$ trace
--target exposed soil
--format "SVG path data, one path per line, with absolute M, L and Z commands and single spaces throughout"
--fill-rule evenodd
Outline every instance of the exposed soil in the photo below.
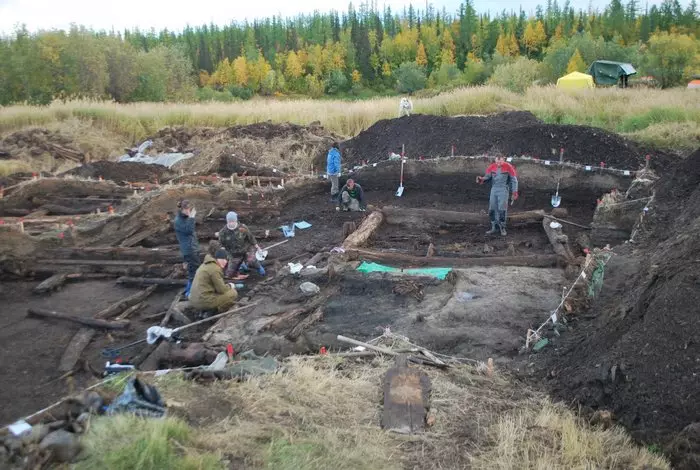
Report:
M 124 162 L 96 161 L 96 162 L 84 164 L 58 176 L 66 176 L 66 175 L 97 179 L 101 177 L 106 180 L 110 180 L 121 185 L 126 183 L 141 182 L 159 183 L 166 182 L 177 174 L 171 171 L 166 167 L 161 165 L 147 164 L 135 162 Z
M 619 251 L 606 267 L 604 291 L 591 308 L 593 319 L 577 321 L 570 332 L 558 339 L 555 348 L 541 359 L 543 370 L 549 378 L 546 382 L 557 398 L 575 401 L 592 408 L 612 410 L 620 422 L 638 438 L 651 444 L 667 444 L 675 434 L 691 423 L 700 421 L 700 339 L 700 318 L 697 313 L 700 294 L 698 287 L 700 261 L 700 150 L 682 162 L 658 184 L 657 199 L 650 212 L 647 230 L 640 246 Z M 670 448 L 675 468 L 698 468 L 700 457 Z
M 7 159 L 30 160 L 36 158 L 53 156 L 58 159 L 62 158 L 61 153 L 65 151 L 65 155 L 76 161 L 76 163 L 84 158 L 83 153 L 75 147 L 71 139 L 58 132 L 42 128 L 32 128 L 12 133 L 0 140 L 0 159 Z
M 204 174 L 215 172 L 223 176 L 228 176 L 233 173 L 263 176 L 277 176 L 278 172 L 287 173 L 291 171 L 310 171 L 313 158 L 318 154 L 328 149 L 335 142 L 343 139 L 339 136 L 326 130 L 319 124 L 313 123 L 307 127 L 289 123 L 277 124 L 265 122 L 248 125 L 235 126 L 225 129 L 173 127 L 164 128 L 151 138 L 154 143 L 147 153 L 156 153 L 178 151 L 195 151 L 195 157 L 178 163 L 174 168 L 188 172 L 197 172 Z
M 487 116 L 448 117 L 427 115 L 415 115 L 398 119 L 382 120 L 341 145 L 345 164 L 353 166 L 367 159 L 370 163 L 387 159 L 391 153 L 401 154 L 402 144 L 409 158 L 450 156 L 454 144 L 454 155 L 474 155 L 499 153 L 518 156 L 524 155 L 542 159 L 559 160 L 559 148 L 565 148 L 564 160 L 590 165 L 598 165 L 603 161 L 608 167 L 636 170 L 645 162 L 644 157 L 647 152 L 636 144 L 617 135 L 595 128 L 584 126 L 544 124 L 529 112 L 510 112 Z M 325 163 L 325 154 L 317 157 L 319 162 Z

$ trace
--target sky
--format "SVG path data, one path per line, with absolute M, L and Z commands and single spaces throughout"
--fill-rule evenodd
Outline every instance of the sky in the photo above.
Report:
M 17 25 L 25 24 L 31 32 L 43 29 L 67 29 L 73 23 L 99 30 L 121 30 L 138 28 L 145 31 L 151 28 L 178 31 L 188 25 L 195 26 L 212 23 L 224 25 L 234 21 L 241 21 L 278 15 L 285 17 L 316 11 L 326 12 L 331 10 L 346 11 L 350 0 L 206 0 L 201 3 L 182 0 L 108 0 L 0 0 L 0 33 L 7 34 L 12 32 Z M 545 3 L 545 0 L 475 0 L 475 6 L 478 12 L 499 12 L 503 9 L 517 11 L 521 5 L 528 12 L 532 12 L 538 3 Z M 445 7 L 448 12 L 456 12 L 461 0 L 433 0 L 433 5 L 437 10 Z M 395 11 L 400 11 L 411 2 L 407 0 L 377 0 L 379 6 L 388 5 Z M 575 9 L 588 9 L 589 0 L 570 0 Z M 594 8 L 603 8 L 608 2 L 604 0 L 591 0 Z M 414 7 L 424 8 L 425 1 L 413 0 Z M 650 0 L 649 4 L 661 2 L 659 0 Z M 352 3 L 357 7 L 361 0 L 357 0 Z M 560 0 L 558 4 L 563 5 L 565 0 Z

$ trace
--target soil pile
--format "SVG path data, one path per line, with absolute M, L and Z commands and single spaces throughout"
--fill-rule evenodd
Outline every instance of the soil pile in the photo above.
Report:
M 225 129 L 172 127 L 163 128 L 152 138 L 153 146 L 149 149 L 148 154 L 167 152 L 194 152 L 195 156 L 176 165 L 176 169 L 181 169 L 186 172 L 211 173 L 215 172 L 223 176 L 228 176 L 233 173 L 263 176 L 273 176 L 281 172 L 310 170 L 314 157 L 324 152 L 331 146 L 333 142 L 343 140 L 340 136 L 333 134 L 317 124 L 302 126 L 290 123 L 274 124 L 269 122 L 235 126 Z
M 455 155 L 477 155 L 487 153 L 502 153 L 508 155 L 526 155 L 535 158 L 559 160 L 559 148 L 565 148 L 564 160 L 584 164 L 599 165 L 602 160 L 609 167 L 636 170 L 644 163 L 644 150 L 617 135 L 595 128 L 583 126 L 544 124 L 529 112 L 508 112 L 490 116 L 449 117 L 426 115 L 415 115 L 403 118 L 379 121 L 368 129 L 341 145 L 344 157 L 344 163 L 354 165 L 363 160 L 374 162 L 387 159 L 391 153 L 400 153 L 403 144 L 408 158 L 429 157 L 442 157 L 451 155 L 451 145 L 455 146 Z
M 99 161 L 82 165 L 58 176 L 64 176 L 69 175 L 87 178 L 102 178 L 113 181 L 118 184 L 123 184 L 127 182 L 147 182 L 151 183 L 166 182 L 176 175 L 166 167 L 161 165 L 147 164 L 135 162 L 122 162 Z
M 7 136 L 0 141 L 0 159 L 9 159 L 28 160 L 37 158 L 50 156 L 58 159 L 68 160 L 77 163 L 84 160 L 84 154 L 79 150 L 75 148 L 72 139 L 57 132 L 41 128 L 32 128 L 25 130 L 17 131 Z
M 681 162 L 657 186 L 657 202 L 653 206 L 646 223 L 654 224 L 644 235 L 642 248 L 626 254 L 622 250 L 608 263 L 602 295 L 592 306 L 596 319 L 576 323 L 573 331 L 563 336 L 555 350 L 544 359 L 549 385 L 557 397 L 599 409 L 612 410 L 621 423 L 638 438 L 649 443 L 667 443 L 687 426 L 700 421 L 700 345 L 698 338 L 700 320 L 696 310 L 700 300 L 698 281 L 700 274 L 700 150 Z M 700 468 L 700 453 L 693 453 L 683 446 L 669 445 L 667 449 L 675 468 Z

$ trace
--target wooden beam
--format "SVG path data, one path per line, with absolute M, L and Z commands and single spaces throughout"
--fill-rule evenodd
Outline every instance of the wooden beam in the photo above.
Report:
M 134 260 L 96 260 L 74 259 L 42 259 L 37 261 L 38 264 L 68 265 L 73 266 L 83 265 L 90 266 L 142 266 L 146 265 L 146 261 Z
M 117 279 L 117 284 L 133 286 L 147 286 L 151 285 L 171 287 L 184 287 L 187 283 L 187 279 L 158 278 L 130 277 L 124 276 Z
M 67 314 L 49 310 L 34 308 L 32 308 L 27 310 L 28 317 L 59 320 L 67 321 L 94 328 L 102 329 L 117 330 L 126 329 L 129 325 L 129 321 L 114 322 L 96 319 L 87 318 L 83 318 Z
M 364 220 L 358 229 L 347 237 L 343 243 L 342 247 L 346 250 L 358 247 L 365 244 L 379 228 L 384 220 L 384 214 L 380 211 L 374 211 Z
M 556 254 L 565 259 L 568 263 L 572 263 L 574 261 L 575 257 L 568 244 L 568 237 L 563 233 L 561 225 L 557 228 L 552 228 L 550 224 L 554 221 L 550 217 L 545 217 L 542 222 L 543 228 Z
M 94 318 L 101 319 L 109 318 L 118 315 L 130 307 L 142 302 L 155 290 L 157 286 L 151 286 L 146 289 L 111 305 L 94 315 Z
M 319 307 L 312 313 L 300 321 L 285 337 L 291 341 L 294 341 L 310 327 L 314 324 L 322 320 L 324 313 L 322 307 Z
M 557 265 L 560 258 L 556 255 L 503 256 L 488 256 L 471 258 L 447 257 L 422 257 L 403 254 L 361 249 L 355 249 L 347 252 L 349 259 L 361 259 L 386 263 L 408 267 L 422 267 L 426 266 L 462 268 L 477 266 L 514 266 L 537 267 L 552 267 Z
M 77 363 L 79 361 L 83 351 L 92 340 L 97 331 L 91 328 L 81 328 L 73 337 L 67 346 L 59 362 L 59 372 L 65 372 L 72 371 Z
M 422 371 L 408 367 L 408 357 L 402 354 L 397 357 L 395 367 L 388 370 L 385 376 L 383 388 L 384 406 L 381 422 L 381 427 L 385 430 L 402 434 L 413 434 L 425 432 L 426 421 L 429 404 L 429 397 L 431 390 L 431 383 L 429 377 Z
M 485 223 L 488 219 L 483 214 L 418 208 L 406 208 L 389 206 L 381 209 L 386 219 L 386 223 L 391 224 L 414 226 L 448 224 L 478 224 Z M 507 217 L 509 222 L 514 223 L 539 223 L 547 213 L 543 210 L 534 210 L 530 211 L 509 213 Z M 566 209 L 560 208 L 552 210 L 560 217 L 565 217 L 567 212 Z

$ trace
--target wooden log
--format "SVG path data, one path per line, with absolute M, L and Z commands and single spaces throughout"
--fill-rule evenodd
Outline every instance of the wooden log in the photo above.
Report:
M 374 351 L 392 356 L 397 356 L 398 353 L 389 349 L 378 346 L 373 345 L 346 337 L 342 335 L 338 335 L 336 340 L 343 342 L 355 345 L 357 346 L 361 346 Z
M 97 260 L 75 259 L 42 259 L 37 261 L 38 264 L 44 264 L 67 265 L 74 266 L 78 265 L 95 266 L 144 266 L 147 262 L 138 260 Z
M 42 282 L 37 286 L 33 289 L 33 293 L 40 294 L 55 290 L 61 287 L 65 284 L 68 279 L 68 274 L 55 274 Z
M 184 287 L 187 283 L 187 279 L 158 278 L 148 278 L 138 277 L 140 278 L 123 276 L 117 279 L 117 284 L 133 286 L 146 286 L 153 285 L 169 287 Z
M 216 358 L 217 352 L 209 348 L 203 343 L 174 344 L 163 340 L 157 347 L 151 355 L 141 365 L 140 370 L 156 370 L 163 366 L 176 367 L 192 367 L 208 365 L 212 363 Z
M 305 266 L 315 266 L 321 261 L 329 257 L 330 253 L 326 252 L 319 252 L 306 262 Z
M 286 324 L 296 319 L 308 311 L 308 307 L 300 307 L 294 309 L 275 316 L 275 318 L 264 325 L 258 331 L 265 331 L 270 330 L 277 331 Z
M 402 354 L 397 357 L 395 366 L 387 371 L 383 386 L 384 408 L 382 413 L 381 426 L 385 430 L 402 434 L 411 434 L 422 433 L 425 429 L 427 415 L 429 407 L 429 397 L 431 390 L 431 383 L 429 377 L 422 371 L 408 367 L 408 357 Z
M 296 341 L 298 337 L 306 331 L 310 327 L 314 324 L 322 320 L 324 313 L 322 307 L 319 307 L 312 313 L 300 321 L 285 337 L 291 341 Z
M 121 247 L 131 247 L 138 244 L 145 239 L 157 235 L 162 234 L 166 232 L 171 228 L 169 222 L 167 225 L 165 224 L 150 228 L 137 233 L 124 239 L 119 245 Z
M 158 263 L 177 263 L 182 261 L 182 256 L 178 247 L 149 248 L 139 247 L 91 247 L 69 248 L 67 247 L 48 250 L 45 254 L 48 257 L 55 259 L 65 259 L 122 260 L 137 260 L 145 262 Z
M 100 329 L 119 330 L 127 328 L 131 324 L 127 321 L 116 322 L 87 318 L 83 318 L 59 312 L 36 308 L 32 308 L 27 311 L 29 317 L 60 320 L 73 322 L 81 325 Z
M 140 303 L 136 304 L 128 308 L 115 319 L 118 320 L 124 320 L 128 318 L 136 312 L 142 309 L 146 305 L 144 301 Z
M 146 289 L 130 296 L 120 301 L 113 304 L 94 315 L 94 318 L 101 319 L 109 318 L 118 315 L 130 307 L 144 301 L 152 293 L 153 293 L 157 286 L 151 286 Z
M 378 229 L 381 225 L 384 219 L 384 214 L 380 211 L 374 211 L 364 220 L 358 229 L 347 237 L 343 243 L 342 247 L 346 250 L 361 246 L 367 242 Z
M 473 213 L 417 208 L 406 208 L 390 206 L 382 208 L 387 223 L 392 224 L 412 226 L 450 224 L 479 224 L 484 223 L 487 219 L 484 215 L 477 213 Z M 507 220 L 512 223 L 539 223 L 547 213 L 543 210 L 534 210 L 530 211 L 508 213 Z M 565 217 L 567 212 L 566 209 L 558 208 L 552 212 L 556 211 L 558 217 Z
M 97 209 L 106 210 L 110 204 L 108 203 L 101 203 L 86 207 L 78 207 L 78 208 L 63 206 L 56 204 L 45 204 L 41 205 L 40 209 L 47 211 L 47 215 L 52 216 L 65 216 L 90 215 Z
M 72 371 L 80 359 L 83 351 L 92 340 L 97 331 L 91 328 L 81 328 L 72 338 L 65 350 L 59 362 L 59 372 L 65 372 Z
M 557 265 L 559 261 L 559 256 L 555 255 L 503 256 L 505 257 L 489 256 L 472 258 L 446 257 L 421 257 L 397 253 L 360 249 L 347 251 L 348 259 L 362 259 L 381 262 L 406 267 L 422 267 L 427 266 L 460 268 L 478 266 L 515 266 L 538 267 L 552 267 Z
M 568 237 L 563 232 L 561 227 L 555 229 L 549 225 L 554 221 L 550 218 L 546 216 L 543 220 L 542 225 L 547 236 L 555 252 L 556 253 L 569 263 L 573 262 L 575 258 L 568 243 Z

